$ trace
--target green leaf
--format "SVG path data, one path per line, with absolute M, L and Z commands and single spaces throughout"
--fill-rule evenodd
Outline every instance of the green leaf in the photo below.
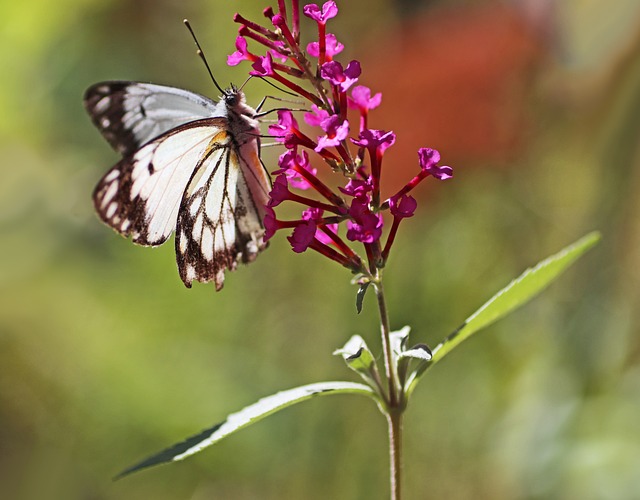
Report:
M 392 366 L 391 368 L 394 372 L 394 378 L 397 383 L 397 389 L 401 390 L 405 380 L 407 370 L 411 359 L 409 358 L 402 359 L 402 354 L 406 348 L 411 329 L 409 326 L 405 326 L 399 330 L 390 333 L 390 346 L 392 362 Z
M 367 281 L 363 283 L 361 283 L 356 296 L 356 305 L 357 313 L 360 314 L 362 310 L 363 306 L 363 301 L 370 283 L 371 282 Z
M 407 392 L 412 391 L 418 378 L 426 369 L 439 361 L 472 334 L 502 318 L 537 295 L 576 260 L 600 240 L 600 233 L 592 232 L 566 248 L 544 260 L 532 268 L 527 269 L 524 273 L 500 291 L 468 318 L 464 323 L 437 346 L 433 350 L 431 361 L 422 366 L 420 371 L 413 373 L 407 383 Z
M 370 397 L 380 404 L 379 399 L 373 390 L 365 385 L 351 382 L 333 381 L 306 385 L 277 393 L 259 400 L 258 402 L 230 415 L 222 422 L 164 450 L 122 471 L 115 479 L 117 479 L 137 471 L 159 464 L 181 460 L 198 452 L 232 434 L 277 412 L 294 404 L 319 396 L 333 394 L 360 394 Z
M 400 354 L 399 359 L 409 358 L 416 359 L 422 361 L 430 361 L 432 357 L 432 353 L 426 345 L 420 344 L 410 349 L 404 351 Z
M 349 367 L 355 371 L 361 373 L 369 373 L 375 363 L 373 356 L 363 338 L 358 335 L 353 335 L 344 346 L 344 347 L 333 352 L 334 355 L 341 355 Z
M 366 343 L 362 337 L 358 335 L 354 335 L 349 340 L 341 349 L 334 351 L 333 355 L 341 355 L 349 368 L 357 372 L 365 381 L 370 386 L 376 390 L 381 395 L 380 380 L 377 366 L 374 358 Z
M 390 343 L 391 351 L 393 359 L 397 362 L 397 360 L 405 349 L 407 344 L 411 329 L 411 326 L 405 326 L 399 330 L 390 333 Z

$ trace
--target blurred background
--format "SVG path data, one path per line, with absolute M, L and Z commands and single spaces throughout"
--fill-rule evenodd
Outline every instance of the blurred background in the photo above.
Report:
M 212 285 L 184 288 L 177 273 L 172 242 L 158 249 L 136 247 L 101 224 L 93 212 L 90 191 L 117 157 L 83 113 L 82 93 L 90 84 L 107 79 L 142 80 L 182 87 L 217 97 L 181 20 L 189 17 L 221 84 L 244 82 L 248 67 L 226 67 L 226 55 L 234 51 L 234 11 L 259 21 L 264 1 L 178 0 L 61 0 L 33 0 L 0 4 L 0 234 L 0 487 L 6 499 L 368 499 L 388 497 L 386 423 L 368 399 L 342 396 L 310 401 L 268 419 L 182 463 L 155 468 L 114 483 L 110 477 L 128 465 L 223 419 L 225 415 L 275 391 L 322 380 L 355 379 L 331 352 L 357 332 L 379 353 L 377 313 L 371 296 L 357 317 L 348 272 L 312 253 L 292 254 L 282 233 L 254 264 L 228 276 L 223 293 L 216 294 Z M 347 47 L 340 60 L 361 59 L 363 84 L 383 93 L 383 105 L 371 115 L 370 126 L 395 131 L 399 138 L 384 160 L 388 193 L 417 172 L 417 148 L 433 146 L 456 171 L 453 181 L 420 186 L 418 215 L 404 223 L 385 275 L 392 327 L 413 326 L 413 340 L 433 346 L 519 272 L 595 228 L 603 232 L 603 241 L 533 303 L 468 341 L 425 377 L 405 417 L 405 498 L 490 499 L 633 499 L 640 495 L 640 342 L 638 334 L 640 275 L 640 4 L 636 0 L 455 0 L 339 0 L 340 14 L 329 27 Z M 245 89 L 251 104 L 276 91 L 253 81 Z M 278 152 L 274 147 L 263 154 L 271 170 Z

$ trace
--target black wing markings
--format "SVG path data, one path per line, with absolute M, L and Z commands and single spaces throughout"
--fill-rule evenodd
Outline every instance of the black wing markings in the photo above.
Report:
M 238 262 L 247 263 L 253 261 L 261 250 L 268 245 L 262 241 L 264 230 L 261 213 L 251 196 L 236 142 L 232 140 L 219 153 L 206 180 L 189 195 L 190 187 L 197 183 L 192 180 L 186 191 L 179 212 L 176 234 L 175 247 L 180 275 L 185 285 L 190 288 L 193 280 L 204 282 L 214 281 L 218 291 L 223 287 L 225 269 L 235 270 Z M 215 206 L 208 207 L 212 194 L 215 202 L 215 186 L 221 182 L 223 187 L 219 201 Z M 230 175 L 237 176 L 230 183 Z M 235 192 L 231 193 L 228 186 L 232 186 Z M 217 214 L 215 218 L 211 219 L 210 214 Z M 203 162 L 202 169 L 208 169 Z M 222 180 L 216 176 L 224 175 Z
M 143 145 L 155 138 L 183 124 L 206 118 L 214 117 L 218 111 L 215 102 L 205 97 L 186 90 L 158 85 L 124 81 L 99 82 L 85 91 L 84 105 L 93 122 L 114 149 L 124 156 L 132 154 Z

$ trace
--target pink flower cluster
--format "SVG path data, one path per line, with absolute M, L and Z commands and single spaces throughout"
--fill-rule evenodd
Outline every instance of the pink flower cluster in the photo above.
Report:
M 236 52 L 227 57 L 229 66 L 248 60 L 252 66 L 250 75 L 273 80 L 309 102 L 311 110 L 304 114 L 304 122 L 317 133 L 311 134 L 302 131 L 292 110 L 278 109 L 277 122 L 269 127 L 269 133 L 287 149 L 280 157 L 265 219 L 266 240 L 282 229 L 293 230 L 288 239 L 295 252 L 302 252 L 310 248 L 336 261 L 355 272 L 373 276 L 384 265 L 402 219 L 413 216 L 418 203 L 408 193 L 428 175 L 443 181 L 452 177 L 452 168 L 438 165 L 440 157 L 436 149 L 422 148 L 418 151 L 420 171 L 400 191 L 384 201 L 379 197 L 384 152 L 395 143 L 395 133 L 368 128 L 368 113 L 381 104 L 381 95 L 358 83 L 362 72 L 360 63 L 354 59 L 345 66 L 334 58 L 345 48 L 335 35 L 326 31 L 327 22 L 338 14 L 336 1 L 327 1 L 324 5 L 308 4 L 303 7 L 302 14 L 317 24 L 317 40 L 308 43 L 305 51 L 300 44 L 300 17 L 299 0 L 291 0 L 291 10 L 287 11 L 285 0 L 278 0 L 277 13 L 270 6 L 263 13 L 273 26 L 265 27 L 236 14 L 233 19 L 241 25 L 236 42 Z M 324 183 L 311 163 L 313 154 L 329 166 L 323 174 L 343 174 L 344 185 L 335 190 Z M 273 208 L 286 201 L 302 205 L 301 217 L 296 220 L 279 220 Z M 366 265 L 351 245 L 357 242 L 363 244 L 367 259 Z M 249 39 L 263 46 L 264 55 L 255 54 L 249 50 Z M 382 241 L 385 225 L 384 212 L 390 213 L 391 223 L 384 245 Z M 356 129 L 351 124 L 355 114 L 358 118 Z M 342 237 L 339 227 L 344 224 L 347 229 Z

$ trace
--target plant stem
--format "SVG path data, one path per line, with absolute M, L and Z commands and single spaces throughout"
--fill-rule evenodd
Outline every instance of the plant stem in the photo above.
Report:
M 401 500 L 401 467 L 402 415 L 404 408 L 402 397 L 399 391 L 396 379 L 397 375 L 391 351 L 390 332 L 390 325 L 382 283 L 379 278 L 374 284 L 378 301 L 378 305 L 380 316 L 382 340 L 386 375 L 388 383 L 388 398 L 386 412 L 389 436 L 390 470 L 390 478 L 391 500 Z
M 396 378 L 396 373 L 393 366 L 393 361 L 390 342 L 390 326 L 382 282 L 379 278 L 374 284 L 378 301 L 378 306 L 380 315 L 381 333 L 385 368 L 385 372 L 388 382 L 388 403 L 390 408 L 398 407 L 399 401 Z
M 402 446 L 402 419 L 403 415 L 401 409 L 393 410 L 387 415 L 389 434 L 390 464 L 390 476 L 391 500 L 401 500 L 401 488 Z

